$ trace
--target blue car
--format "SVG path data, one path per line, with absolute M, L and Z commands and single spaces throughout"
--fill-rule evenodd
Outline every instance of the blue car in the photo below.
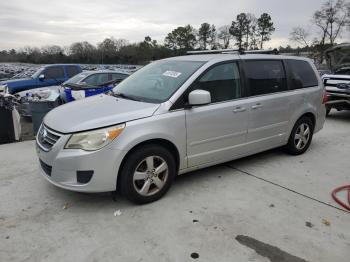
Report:
M 65 102 L 69 102 L 82 99 L 86 97 L 108 92 L 114 88 L 116 84 L 117 84 L 126 78 L 130 75 L 128 72 L 115 71 L 109 70 L 100 70 L 98 71 L 85 71 L 75 76 L 67 81 L 59 88 L 62 100 Z
M 7 90 L 10 94 L 14 94 L 23 91 L 31 89 L 50 86 L 59 85 L 76 75 L 82 72 L 82 68 L 78 65 L 68 64 L 54 64 L 52 65 L 47 65 L 40 68 L 30 77 L 26 78 L 18 79 L 12 79 L 0 82 L 0 89 Z

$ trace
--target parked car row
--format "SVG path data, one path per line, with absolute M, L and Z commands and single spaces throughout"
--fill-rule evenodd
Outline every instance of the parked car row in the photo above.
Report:
M 8 93 L 13 94 L 17 93 L 21 91 L 25 91 L 30 89 L 44 87 L 58 85 L 69 79 L 82 71 L 81 67 L 78 65 L 64 64 L 60 65 L 59 63 L 54 65 L 49 65 L 41 67 L 32 75 L 24 78 L 12 79 L 0 82 L 0 88 L 6 89 Z
M 35 73 L 35 71 L 41 66 L 37 65 L 30 64 L 24 63 L 0 63 L 0 81 L 11 79 L 22 78 L 28 77 Z
M 34 99 L 40 100 L 46 98 L 42 95 L 48 92 L 59 93 L 61 101 L 56 105 L 64 103 L 70 102 L 94 95 L 108 92 L 124 79 L 131 74 L 124 70 L 114 71 L 109 70 L 91 71 L 82 71 L 79 65 L 49 65 L 41 68 L 34 73 L 32 77 L 22 79 L 6 81 L 2 82 L 4 89 L 6 88 L 10 94 L 15 93 L 19 101 L 18 110 L 20 114 L 27 117 L 31 117 L 31 111 L 29 107 L 29 102 Z M 59 85 L 63 80 L 67 80 L 60 85 Z
M 107 94 L 95 96 L 60 106 L 47 114 L 37 136 L 36 147 L 42 176 L 56 186 L 70 190 L 84 192 L 101 192 L 118 190 L 128 199 L 137 203 L 148 203 L 159 199 L 168 191 L 175 176 L 184 173 L 250 155 L 270 149 L 283 146 L 291 154 L 296 155 L 304 153 L 310 145 L 313 135 L 322 129 L 326 113 L 326 96 L 322 81 L 314 65 L 309 59 L 275 55 L 251 54 L 233 52 L 215 50 L 210 54 L 196 53 L 192 55 L 170 58 L 154 62 L 137 71 L 119 84 Z

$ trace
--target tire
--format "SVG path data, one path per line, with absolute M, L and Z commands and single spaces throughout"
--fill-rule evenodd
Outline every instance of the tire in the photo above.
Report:
M 327 106 L 326 111 L 326 116 L 329 116 L 330 112 L 331 112 L 331 108 L 328 108 Z
M 170 152 L 170 151 L 163 147 L 158 145 L 146 145 L 138 148 L 129 155 L 124 163 L 121 171 L 120 184 L 119 186 L 121 194 L 131 201 L 137 204 L 146 204 L 160 199 L 169 189 L 173 181 L 177 171 L 176 165 L 174 157 Z
M 313 135 L 314 129 L 314 125 L 312 121 L 309 117 L 303 117 L 298 120 L 294 126 L 288 141 L 288 143 L 286 146 L 286 152 L 292 155 L 298 155 L 302 154 L 307 151 L 311 143 Z M 307 127 L 309 131 L 310 132 L 306 133 L 307 129 Z M 302 132 L 305 135 L 301 136 Z

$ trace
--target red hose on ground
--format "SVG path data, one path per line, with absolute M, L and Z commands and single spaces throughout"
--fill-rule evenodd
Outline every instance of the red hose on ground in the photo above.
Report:
M 350 185 L 346 185 L 348 186 L 343 186 L 339 187 L 332 191 L 332 196 L 335 201 L 344 208 L 349 211 L 350 211 Z M 348 194 L 348 204 L 347 204 L 342 201 L 337 197 L 337 193 L 344 190 L 347 190 Z

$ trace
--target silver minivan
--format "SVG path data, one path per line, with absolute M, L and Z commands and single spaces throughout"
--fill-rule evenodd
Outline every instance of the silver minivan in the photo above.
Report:
M 47 114 L 37 136 L 37 152 L 43 177 L 56 186 L 70 190 L 84 192 L 102 192 L 119 190 L 126 198 L 137 203 L 147 203 L 161 198 L 167 191 L 176 175 L 236 159 L 274 148 L 284 146 L 287 152 L 293 155 L 302 154 L 307 150 L 311 142 L 313 134 L 322 129 L 325 119 L 325 98 L 324 87 L 313 63 L 309 59 L 275 55 L 255 54 L 221 53 L 223 54 L 199 54 L 170 58 L 154 62 L 144 67 L 126 79 L 113 90 L 113 94 L 96 96 L 61 106 Z

